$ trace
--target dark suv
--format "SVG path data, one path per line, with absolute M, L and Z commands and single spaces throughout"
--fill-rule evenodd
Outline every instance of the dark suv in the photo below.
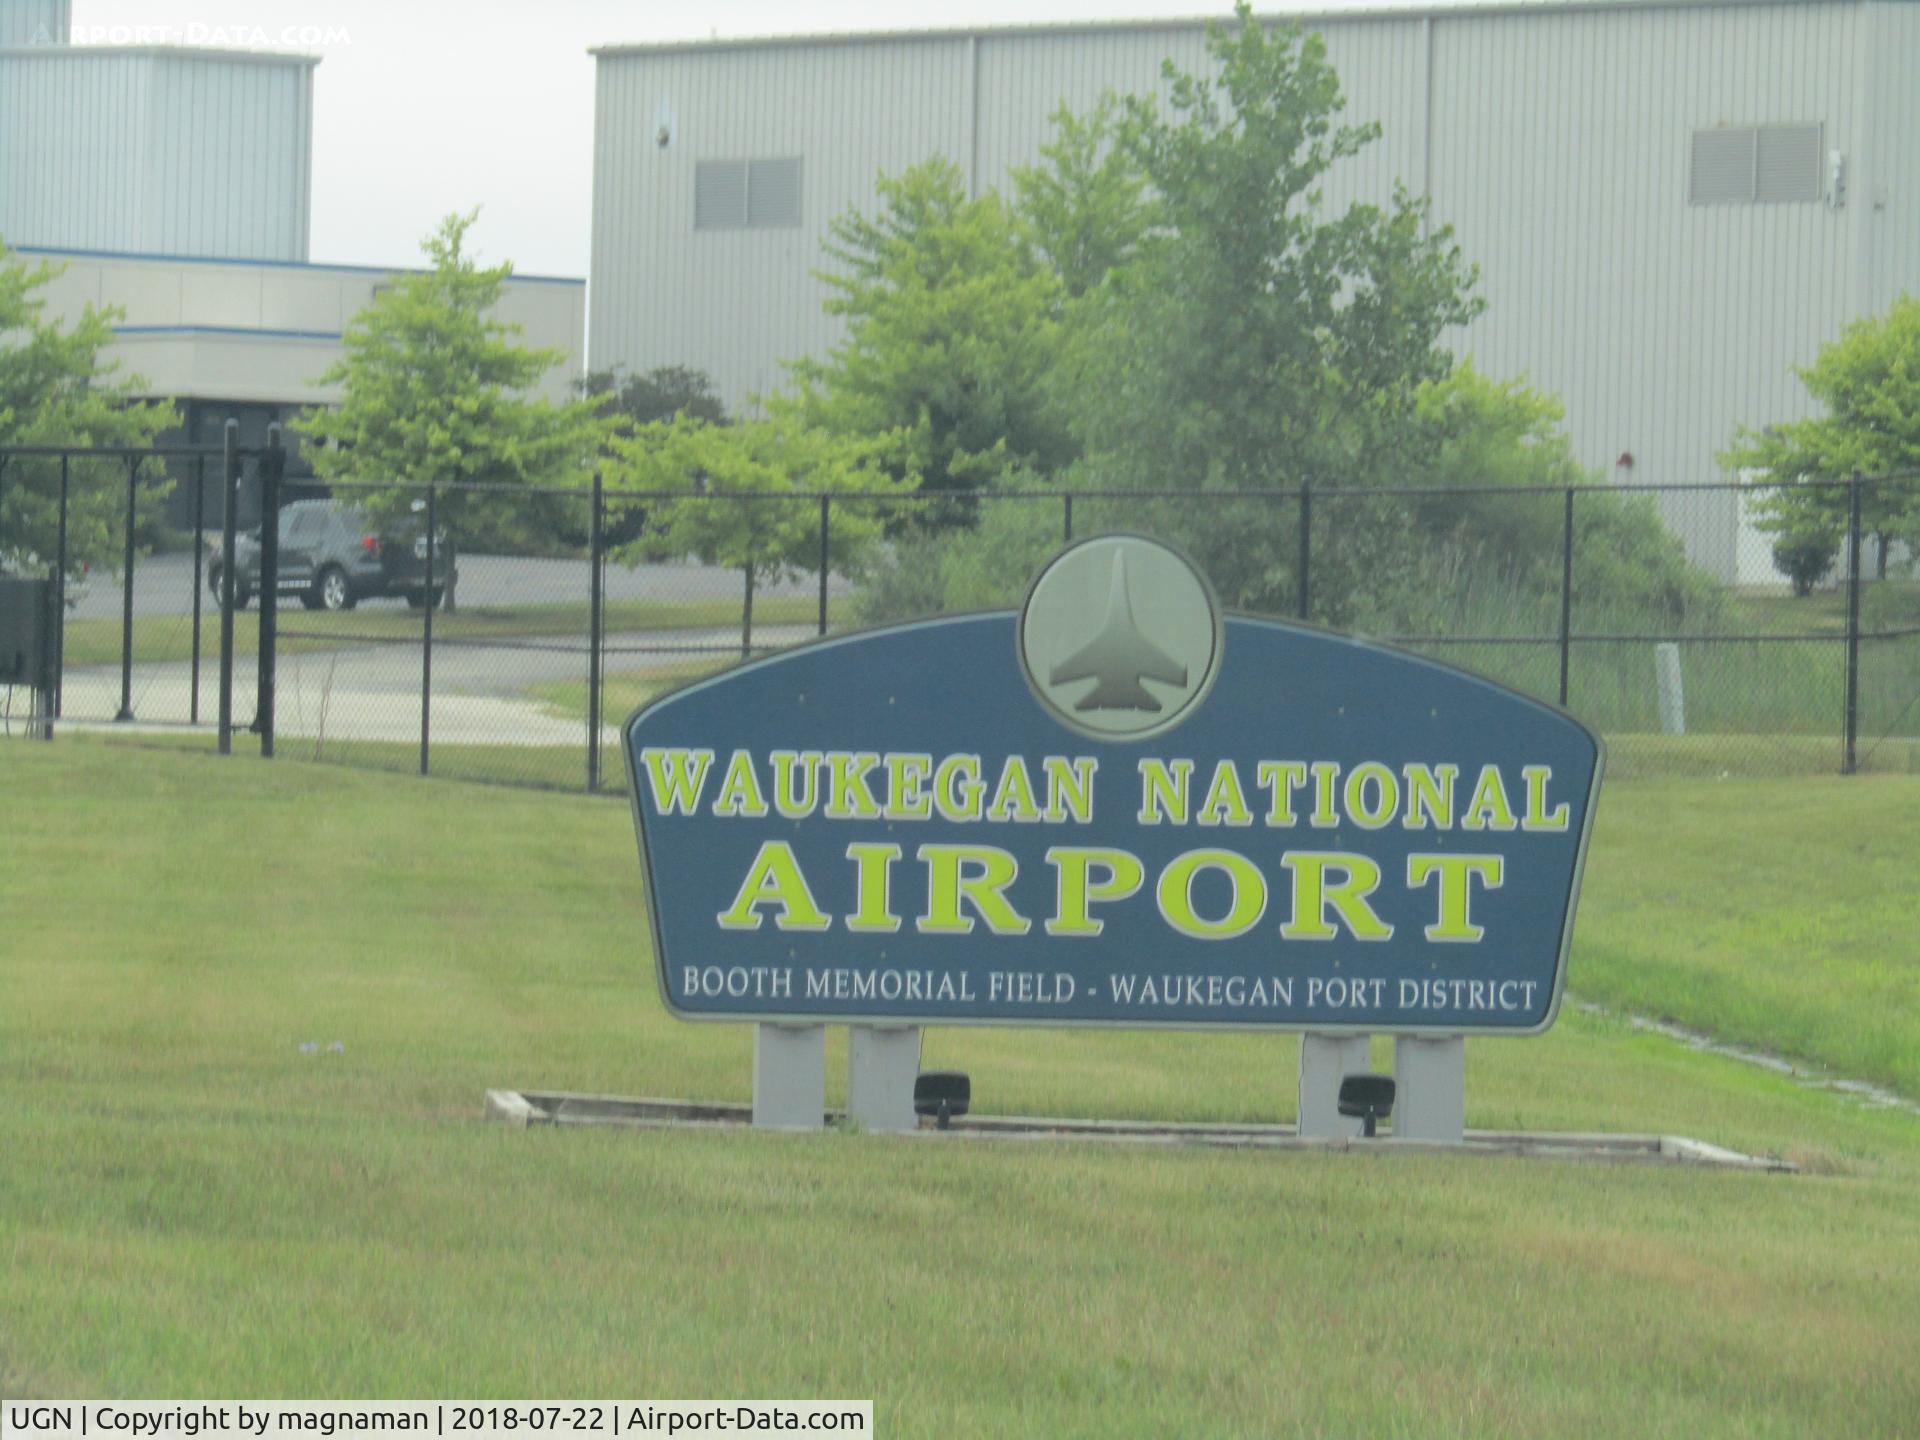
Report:
M 427 547 L 424 520 L 414 516 L 376 530 L 352 504 L 332 500 L 301 500 L 284 505 L 280 512 L 278 590 L 282 596 L 295 595 L 308 609 L 347 610 L 363 599 L 398 596 L 417 608 L 428 603 L 426 564 Z M 244 609 L 260 585 L 260 533 L 257 527 L 236 540 L 235 606 Z M 454 550 L 443 530 L 436 533 L 431 603 L 438 605 L 445 586 L 456 579 Z M 208 568 L 209 583 L 217 600 L 221 591 L 221 560 L 217 548 Z

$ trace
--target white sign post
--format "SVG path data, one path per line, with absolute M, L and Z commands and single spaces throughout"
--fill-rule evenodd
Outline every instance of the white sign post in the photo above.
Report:
M 858 1025 L 849 1026 L 848 1064 L 849 1068 L 848 1118 L 867 1131 L 900 1131 L 918 1128 L 912 1099 L 920 1064 L 921 1034 L 919 1027 Z
M 1305 1032 L 1300 1037 L 1298 1100 L 1298 1135 L 1308 1138 L 1349 1138 L 1361 1136 L 1364 1124 L 1359 1118 L 1340 1115 L 1337 1102 L 1342 1080 L 1348 1075 L 1370 1072 L 1370 1036 Z
M 754 1025 L 753 1124 L 760 1128 L 821 1129 L 825 1121 L 825 1025 L 764 1022 Z

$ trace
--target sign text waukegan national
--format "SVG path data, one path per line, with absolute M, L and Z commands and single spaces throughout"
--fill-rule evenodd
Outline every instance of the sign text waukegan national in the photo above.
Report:
M 1530 1033 L 1546 1028 L 1557 1010 L 1602 755 L 1598 740 L 1571 716 L 1466 672 L 1368 642 L 1288 623 L 1218 614 L 1204 585 L 1174 552 L 1132 537 L 1105 537 L 1069 549 L 1041 576 L 1022 611 L 981 613 L 857 632 L 741 666 L 659 698 L 629 719 L 624 736 L 664 1000 L 677 1015 L 704 1019 L 1281 1027 L 1326 1030 Z

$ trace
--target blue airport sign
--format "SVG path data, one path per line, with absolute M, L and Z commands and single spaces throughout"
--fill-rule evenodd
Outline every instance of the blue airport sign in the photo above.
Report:
M 739 1021 L 1227 1027 L 1437 1033 L 1539 1033 L 1556 1018 L 1603 760 L 1601 741 L 1572 716 L 1471 673 L 1361 639 L 1271 619 L 1220 615 L 1206 584 L 1176 552 L 1135 537 L 1101 537 L 1064 550 L 1037 580 L 1023 608 L 894 625 L 835 637 L 739 666 L 657 698 L 628 719 L 623 735 L 663 1000 L 682 1018 Z

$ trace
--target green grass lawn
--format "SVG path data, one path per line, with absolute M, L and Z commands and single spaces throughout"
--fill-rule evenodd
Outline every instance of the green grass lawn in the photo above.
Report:
M 1666 1019 L 1920 1095 L 1920 961 L 1910 875 L 1920 836 L 1920 746 L 1881 747 L 1874 772 L 1846 779 L 1781 738 L 1777 759 L 1761 748 L 1731 751 L 1710 737 L 1628 737 L 1610 747 L 1609 777 L 1604 789 L 1579 921 L 1575 990 L 1618 1008 Z M 530 787 L 582 791 L 586 780 L 584 748 L 438 744 L 430 752 L 434 776 Z M 409 743 L 328 740 L 323 755 L 332 763 L 416 775 L 419 747 Z M 609 677 L 609 724 L 663 689 L 703 672 L 700 663 Z M 81 746 L 211 750 L 209 736 L 82 736 Z M 600 760 L 604 794 L 623 797 L 627 778 L 617 744 L 606 744 Z M 280 744 L 281 761 L 308 759 L 313 741 L 290 739 Z M 558 710 L 585 703 L 562 682 L 549 689 Z M 256 765 L 257 740 L 238 736 L 239 765 Z M 1739 764 L 1749 758 L 1792 778 L 1760 779 Z
M 1920 1399 L 1920 1125 L 1573 1010 L 1549 1036 L 1469 1047 L 1469 1125 L 1679 1132 L 1801 1160 L 1800 1177 L 1420 1156 L 1265 1155 L 886 1138 L 504 1131 L 477 1118 L 487 1085 L 744 1099 L 751 1083 L 747 1032 L 672 1022 L 655 1000 L 628 815 L 601 800 L 103 743 L 0 746 L 0 1303 L 0 1394 L 11 1396 L 873 1396 L 884 1435 L 1910 1435 Z M 1872 986 L 1872 959 L 1902 964 L 1913 948 L 1892 934 L 1920 783 L 1894 778 L 1845 783 L 1673 782 L 1613 788 L 1603 799 L 1573 984 L 1690 988 L 1658 964 L 1732 973 L 1817 911 L 1850 963 L 1768 961 L 1783 1014 L 1813 995 L 1866 996 L 1912 1034 L 1920 1009 Z M 970 1069 L 984 1111 L 1287 1119 L 1295 1048 L 1278 1037 L 978 1030 L 930 1034 L 927 1062 Z M 1853 888 L 1819 900 L 1781 878 L 1826 853 L 1861 869 Z M 1750 861 L 1684 872 L 1676 851 L 1734 837 Z
M 1603 794 L 1594 854 L 1582 898 L 1575 984 L 1593 998 L 1681 1021 L 1732 1039 L 1819 1060 L 1920 1097 L 1920 908 L 1914 903 L 1920 867 L 1920 782 L 1905 778 L 1866 776 L 1618 785 Z
M 614 725 L 663 692 L 732 664 L 736 657 L 722 656 L 691 661 L 661 664 L 640 669 L 608 671 L 603 677 L 602 714 L 604 724 Z M 528 693 L 544 702 L 551 713 L 565 718 L 586 719 L 589 698 L 587 683 L 583 680 L 542 683 L 531 687 Z

